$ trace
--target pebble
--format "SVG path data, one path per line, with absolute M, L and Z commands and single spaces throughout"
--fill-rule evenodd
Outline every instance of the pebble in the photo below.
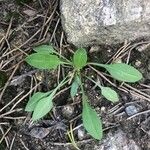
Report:
M 136 67 L 140 67 L 142 63 L 142 62 L 138 60 L 137 59 L 135 63 Z
M 28 9 L 23 11 L 23 12 L 25 12 L 23 13 L 29 16 L 30 17 L 32 17 L 36 15 L 36 12 L 33 10 Z
M 39 139 L 42 139 L 48 135 L 50 131 L 48 128 L 38 127 L 33 127 L 35 128 L 31 129 L 30 134 L 31 136 Z
M 138 50 L 140 52 L 142 52 L 146 50 L 149 46 L 149 44 L 144 44 L 140 46 L 135 47 L 137 48 L 135 49 Z
M 47 127 L 38 126 L 32 127 L 33 128 L 29 131 L 29 135 L 31 135 L 31 136 L 36 138 L 41 139 L 45 138 L 50 132 L 51 134 L 51 131 L 56 131 L 57 129 L 62 130 L 66 132 L 66 125 L 62 122 L 56 122 L 52 120 L 44 120 L 46 121 L 42 121 L 41 124 L 41 126 L 43 122 L 43 126 L 49 126 Z
M 77 131 L 78 138 L 79 140 L 83 140 L 86 136 L 86 132 L 83 126 L 81 126 Z
M 137 113 L 138 113 L 138 111 L 136 107 L 137 106 L 131 105 L 130 105 L 125 108 L 125 112 L 126 112 L 128 116 L 131 116 Z
M 89 51 L 90 53 L 99 51 L 100 49 L 100 47 L 98 46 L 92 46 L 90 50 Z
M 67 105 L 62 108 L 62 113 L 65 118 L 71 118 L 71 117 L 74 113 L 74 106 L 70 105 Z

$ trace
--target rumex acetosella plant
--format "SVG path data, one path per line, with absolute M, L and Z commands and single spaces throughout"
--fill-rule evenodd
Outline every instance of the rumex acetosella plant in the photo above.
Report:
M 29 100 L 26 106 L 25 110 L 29 112 L 33 112 L 32 116 L 32 120 L 34 121 L 38 120 L 46 115 L 53 107 L 53 100 L 56 94 L 60 88 L 72 81 L 71 85 L 70 94 L 73 99 L 76 94 L 77 94 L 78 90 L 80 90 L 82 94 L 82 118 L 83 124 L 88 133 L 94 138 L 99 140 L 101 139 L 103 135 L 102 126 L 102 122 L 100 118 L 98 116 L 95 110 L 90 106 L 88 102 L 88 98 L 84 89 L 84 85 L 82 81 L 85 77 L 95 84 L 100 88 L 101 92 L 102 95 L 108 100 L 112 102 L 116 102 L 119 100 L 118 95 L 114 90 L 109 87 L 106 87 L 101 85 L 89 77 L 86 76 L 81 73 L 81 71 L 86 65 L 90 65 L 104 68 L 113 78 L 119 81 L 134 83 L 142 78 L 142 74 L 132 66 L 123 63 L 107 64 L 101 64 L 87 61 L 87 53 L 85 49 L 83 48 L 79 48 L 74 54 L 72 60 L 69 60 L 62 55 L 61 55 L 50 45 L 42 45 L 32 49 L 36 52 L 26 57 L 26 62 L 32 66 L 39 69 L 56 69 L 59 65 L 66 66 L 71 66 L 72 68 L 72 73 L 70 76 L 69 72 L 62 81 L 52 90 L 45 93 L 41 92 L 38 92 L 33 95 Z

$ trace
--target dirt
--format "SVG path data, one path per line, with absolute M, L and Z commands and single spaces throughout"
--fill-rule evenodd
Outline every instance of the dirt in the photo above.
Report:
M 23 61 L 27 54 L 33 53 L 32 48 L 37 45 L 52 43 L 58 50 L 69 58 L 72 56 L 72 52 L 76 49 L 65 41 L 66 39 L 60 23 L 60 17 L 58 4 L 55 0 L 33 1 L 31 2 L 23 0 L 21 4 L 13 0 L 0 0 L 0 47 L 1 48 L 0 55 L 0 66 L 1 70 L 9 80 L 0 90 L 0 95 L 3 95 L 0 99 L 0 109 L 5 108 L 0 113 L 0 141 L 3 140 L 0 146 L 0 150 L 10 149 L 15 150 L 70 150 L 75 149 L 70 142 L 68 138 L 67 133 L 70 127 L 70 122 L 72 122 L 73 129 L 77 127 L 74 133 L 75 140 L 81 150 L 94 150 L 103 149 L 108 150 L 109 139 L 115 138 L 116 133 L 121 132 L 120 136 L 126 139 L 127 149 L 133 149 L 128 147 L 133 143 L 142 150 L 146 150 L 150 149 L 150 86 L 150 50 L 149 41 L 141 39 L 130 44 L 122 52 L 117 58 L 113 57 L 118 50 L 123 46 L 123 44 L 112 46 L 100 46 L 87 48 L 89 60 L 103 63 L 119 61 L 128 62 L 142 72 L 143 78 L 139 83 L 131 84 L 121 84 L 115 81 L 105 74 L 104 70 L 98 70 L 104 73 L 103 75 L 117 86 L 117 88 L 108 83 L 104 78 L 99 75 L 89 67 L 84 68 L 84 73 L 89 76 L 100 81 L 103 84 L 114 88 L 119 94 L 120 102 L 113 104 L 105 100 L 100 94 L 99 89 L 86 79 L 84 81 L 86 92 L 89 98 L 89 102 L 103 120 L 104 137 L 102 141 L 97 141 L 91 138 L 82 126 L 81 113 L 82 112 L 81 97 L 80 92 L 72 102 L 69 92 L 69 88 L 57 96 L 54 101 L 56 106 L 50 114 L 37 122 L 33 123 L 31 121 L 31 114 L 24 111 L 27 101 L 34 91 L 47 91 L 56 86 L 59 74 L 61 79 L 63 76 L 62 72 L 66 72 L 69 70 L 62 70 L 60 75 L 57 70 L 53 71 L 43 71 L 35 69 L 31 67 Z M 7 40 L 2 40 L 5 34 Z M 16 97 L 16 98 L 9 106 L 8 104 Z M 135 109 L 135 111 L 128 109 L 130 107 Z M 39 86 L 35 87 L 40 81 L 41 83 Z M 50 21 L 45 25 L 46 20 Z

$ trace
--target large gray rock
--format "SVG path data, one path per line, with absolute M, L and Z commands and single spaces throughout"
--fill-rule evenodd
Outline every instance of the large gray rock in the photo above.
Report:
M 141 37 L 150 37 L 150 0 L 61 0 L 60 7 L 62 19 L 62 24 L 67 36 L 68 42 L 72 43 L 77 46 L 86 46 L 94 44 L 112 44 L 121 43 L 127 40 L 134 40 Z

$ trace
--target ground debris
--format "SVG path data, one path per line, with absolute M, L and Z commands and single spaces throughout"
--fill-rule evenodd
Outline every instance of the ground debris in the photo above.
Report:
M 66 127 L 64 123 L 62 122 L 57 122 L 49 120 L 46 120 L 41 122 L 40 121 L 39 126 L 33 125 L 34 126 L 29 128 L 31 128 L 29 132 L 29 136 L 30 135 L 33 137 L 40 139 L 42 139 L 48 135 L 51 131 L 58 130 L 58 129 L 61 130 L 66 131 Z M 42 125 L 44 126 L 41 126 Z
M 111 133 L 108 133 L 107 137 L 102 142 L 102 144 L 98 145 L 100 146 L 95 145 L 94 150 L 99 150 L 97 149 L 102 150 L 141 150 L 141 149 L 134 140 L 130 139 L 127 137 L 125 132 L 124 132 L 120 129 L 118 130 L 114 133 L 110 132 Z
M 146 120 L 141 123 L 141 129 L 150 136 L 150 118 L 149 116 Z
M 40 139 L 42 139 L 48 135 L 50 131 L 49 128 L 38 127 L 34 127 L 30 132 L 30 135 L 33 137 Z

